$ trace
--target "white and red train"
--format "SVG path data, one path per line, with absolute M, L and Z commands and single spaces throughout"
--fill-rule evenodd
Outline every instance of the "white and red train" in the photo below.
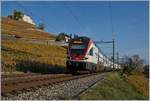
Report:
M 86 37 L 78 37 L 73 39 L 72 39 L 70 43 L 69 42 L 68 52 L 67 61 L 66 63 L 68 72 L 74 73 L 78 71 L 88 71 L 92 72 L 101 71 L 108 71 L 112 70 L 113 66 L 113 62 L 108 59 L 96 45 L 90 38 Z M 116 69 L 119 68 L 120 68 L 120 66 L 116 64 L 114 64 Z

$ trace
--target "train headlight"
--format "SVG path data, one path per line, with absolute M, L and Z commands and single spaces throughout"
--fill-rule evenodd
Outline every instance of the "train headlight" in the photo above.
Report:
M 71 59 L 71 57 L 69 56 L 67 56 L 67 59 Z
M 88 58 L 89 57 L 84 57 L 83 60 L 87 60 Z

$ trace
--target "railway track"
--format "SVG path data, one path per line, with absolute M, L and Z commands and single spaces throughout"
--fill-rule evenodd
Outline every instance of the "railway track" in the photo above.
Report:
M 83 78 L 89 76 L 96 75 L 96 73 L 94 74 L 86 74 L 78 75 L 62 74 L 57 74 L 41 75 L 34 75 L 25 77 L 6 79 L 2 79 L 1 86 L 1 91 L 2 95 L 5 95 L 9 93 L 22 91 L 23 90 L 33 88 L 39 88 L 39 87 L 51 85 L 56 84 L 58 83 L 67 81 L 76 79 Z
M 1 75 L 1 79 L 8 79 L 15 78 L 26 77 L 30 76 L 39 75 L 39 74 L 25 73 L 21 74 L 18 74 L 6 75 L 5 74 Z

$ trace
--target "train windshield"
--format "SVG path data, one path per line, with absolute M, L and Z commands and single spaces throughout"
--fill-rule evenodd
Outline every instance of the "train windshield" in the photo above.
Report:
M 86 47 L 86 45 L 73 45 L 72 44 L 71 49 L 85 49 Z
M 71 54 L 75 54 L 79 55 L 84 53 L 84 49 L 86 48 L 86 45 L 73 45 L 69 48 L 71 48 Z

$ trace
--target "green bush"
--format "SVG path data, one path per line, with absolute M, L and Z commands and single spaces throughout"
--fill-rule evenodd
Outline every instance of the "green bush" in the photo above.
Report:
M 149 65 L 145 65 L 144 68 L 144 74 L 147 75 L 145 76 L 149 78 Z

